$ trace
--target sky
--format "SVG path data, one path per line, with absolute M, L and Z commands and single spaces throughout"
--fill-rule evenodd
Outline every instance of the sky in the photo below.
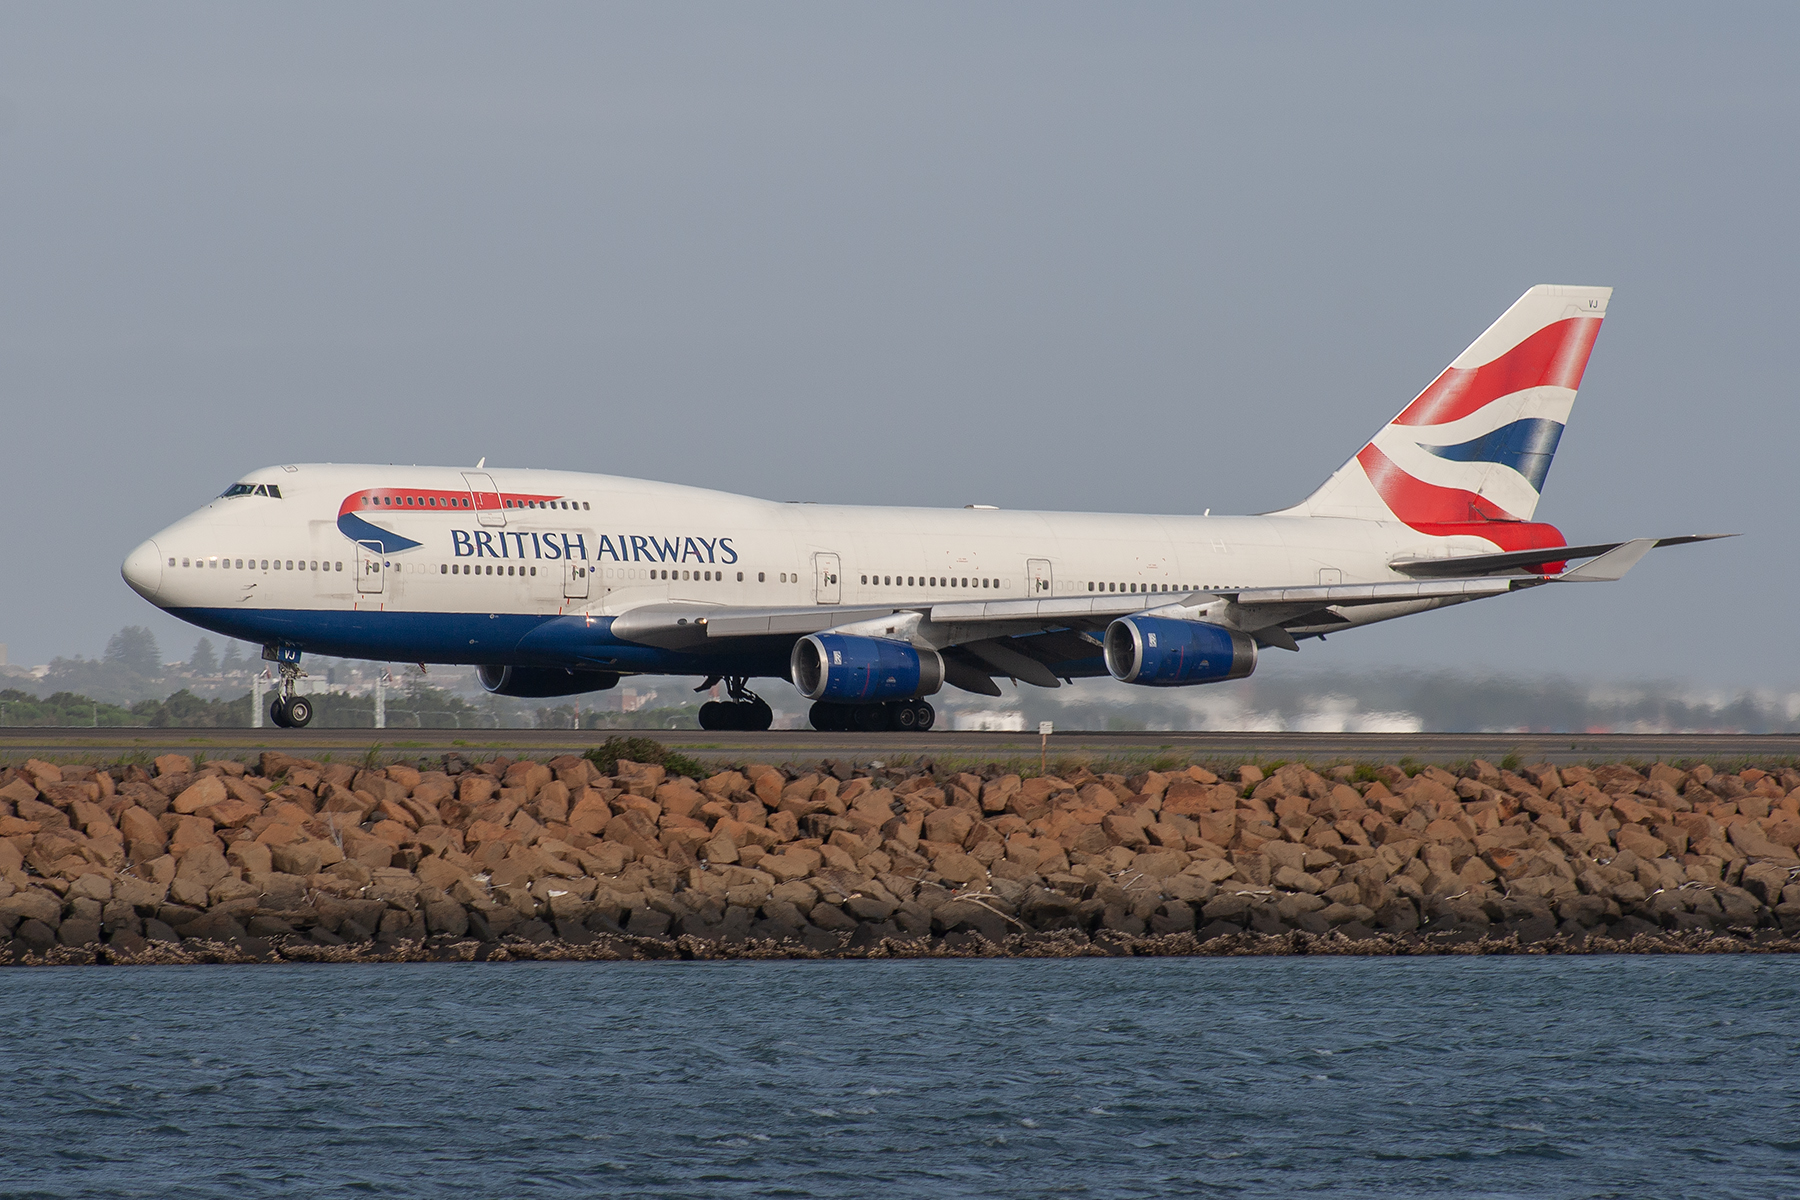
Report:
M 1780 687 L 1794 676 L 1793 401 L 1800 8 L 1789 5 L 635 5 L 11 5 L 0 9 L 0 493 L 0 635 L 14 664 L 99 652 L 122 624 L 149 624 L 173 658 L 200 636 L 137 598 L 118 576 L 130 548 L 260 464 L 347 461 L 543 466 L 663 479 L 787 500 L 1173 513 L 1263 511 L 1301 500 L 1531 284 L 1605 284 L 1617 289 L 1537 514 L 1575 540 L 1736 531 L 1741 539 L 1657 551 L 1619 585 L 1545 588 L 1306 645 L 1310 668 L 1460 670 Z

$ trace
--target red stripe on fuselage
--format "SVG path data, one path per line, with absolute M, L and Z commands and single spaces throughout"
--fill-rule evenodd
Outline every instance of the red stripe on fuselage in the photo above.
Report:
M 1553 386 L 1577 390 L 1603 319 L 1596 317 L 1572 317 L 1548 325 L 1489 363 L 1468 369 L 1448 368 L 1395 419 L 1393 424 L 1413 426 L 1439 425 L 1467 416 L 1496 399 L 1532 387 Z
M 417 511 L 469 512 L 524 507 L 527 502 L 540 503 L 561 499 L 551 494 L 494 493 L 463 490 L 444 490 L 409 488 L 370 488 L 346 496 L 340 507 L 339 516 L 351 513 L 365 515 L 372 512 Z

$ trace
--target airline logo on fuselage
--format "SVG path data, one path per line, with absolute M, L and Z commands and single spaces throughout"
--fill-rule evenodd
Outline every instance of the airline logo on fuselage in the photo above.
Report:
M 616 541 L 612 535 L 600 534 L 591 561 L 733 564 L 739 559 L 730 537 L 665 537 L 654 535 L 619 535 Z M 480 529 L 456 529 L 451 531 L 453 552 L 456 558 L 474 557 L 588 560 L 586 535 L 579 534 Z
M 348 495 L 341 504 L 336 526 L 350 541 L 379 544 L 387 554 L 396 554 L 425 545 L 369 521 L 375 515 L 437 515 L 465 517 L 478 510 L 509 510 L 521 513 L 577 507 L 578 503 L 547 495 L 405 488 L 370 488 Z M 572 533 L 484 528 L 457 528 L 450 530 L 450 551 L 455 558 L 535 559 L 589 561 L 588 541 L 591 531 Z M 599 534 L 591 561 L 733 564 L 739 559 L 730 537 Z

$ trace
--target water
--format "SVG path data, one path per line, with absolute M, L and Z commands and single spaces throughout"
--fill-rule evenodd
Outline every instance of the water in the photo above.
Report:
M 1765 957 L 1526 958 L 801 962 L 29 969 L 0 972 L 0 1196 L 443 1196 L 1112 1197 L 1173 1196 L 1800 1197 L 1800 1087 L 1795 1076 L 1800 960 Z

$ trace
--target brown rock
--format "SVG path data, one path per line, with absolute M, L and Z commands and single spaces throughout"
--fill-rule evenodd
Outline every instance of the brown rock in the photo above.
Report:
M 113 884 L 113 900 L 141 908 L 159 905 L 167 898 L 168 884 L 130 876 L 120 876 Z
M 157 776 L 167 776 L 191 774 L 194 770 L 193 760 L 189 757 L 175 754 L 167 754 L 155 758 L 154 763 Z
M 1159 850 L 1139 854 L 1132 861 L 1130 869 L 1152 879 L 1166 879 L 1180 874 L 1189 865 L 1189 857 L 1185 852 L 1169 850 Z
M 924 825 L 924 839 L 956 845 L 963 845 L 976 822 L 975 816 L 967 809 L 955 807 L 945 807 L 926 814 Z
M 587 789 L 574 799 L 566 821 L 575 832 L 597 835 L 601 833 L 613 816 L 612 810 L 596 791 Z
M 1109 813 L 1101 819 L 1101 830 L 1112 843 L 1135 850 L 1142 850 L 1148 847 L 1148 841 L 1142 825 L 1127 815 L 1116 813 Z
M 203 845 L 195 847 L 180 857 L 176 872 L 176 880 L 192 882 L 208 889 L 230 874 L 230 868 L 222 852 L 214 846 Z
M 1793 848 L 1779 845 L 1769 840 L 1761 826 L 1751 819 L 1737 819 L 1730 826 L 1728 832 L 1729 842 L 1744 854 L 1754 858 L 1769 858 L 1791 861 L 1796 860 Z
M 780 855 L 772 854 L 765 857 L 758 863 L 758 869 L 769 874 L 781 883 L 801 879 L 812 874 L 823 862 L 822 856 L 812 850 L 800 847 L 792 847 Z
M 965 884 L 984 881 L 988 878 L 986 867 L 971 855 L 955 852 L 940 854 L 933 862 L 934 869 L 944 878 L 960 884 Z
M 226 854 L 227 861 L 243 869 L 246 875 L 257 872 L 266 873 L 272 870 L 272 854 L 268 846 L 248 839 L 244 839 L 233 842 L 227 847 Z
M 0 899 L 0 916 L 42 921 L 53 928 L 60 920 L 63 905 L 60 898 L 46 891 L 28 887 Z
M 143 843 L 147 850 L 154 850 L 148 856 L 153 857 L 161 853 L 167 844 L 168 836 L 154 817 L 137 805 L 131 804 L 119 813 L 118 827 L 129 844 Z
M 334 855 L 329 862 L 342 861 L 342 855 L 334 844 L 311 839 L 270 847 L 272 870 L 305 877 L 317 874 L 328 864 L 328 855 Z
M 1023 786 L 1022 781 L 1018 775 L 1009 774 L 987 782 L 980 788 L 980 806 L 985 813 L 1000 813 L 1006 811 L 1013 800 L 1021 794 Z
M 1615 833 L 1616 844 L 1621 851 L 1630 851 L 1642 859 L 1651 860 L 1668 853 L 1669 848 L 1663 840 L 1634 823 L 1621 826 Z
M 70 829 L 71 825 L 67 814 L 47 803 L 34 799 L 23 799 L 14 806 L 19 820 L 33 823 L 36 829 L 45 831 Z
M 176 796 L 171 805 L 173 811 L 183 814 L 193 814 L 206 807 L 225 801 L 229 794 L 220 778 L 211 774 L 201 777 Z

